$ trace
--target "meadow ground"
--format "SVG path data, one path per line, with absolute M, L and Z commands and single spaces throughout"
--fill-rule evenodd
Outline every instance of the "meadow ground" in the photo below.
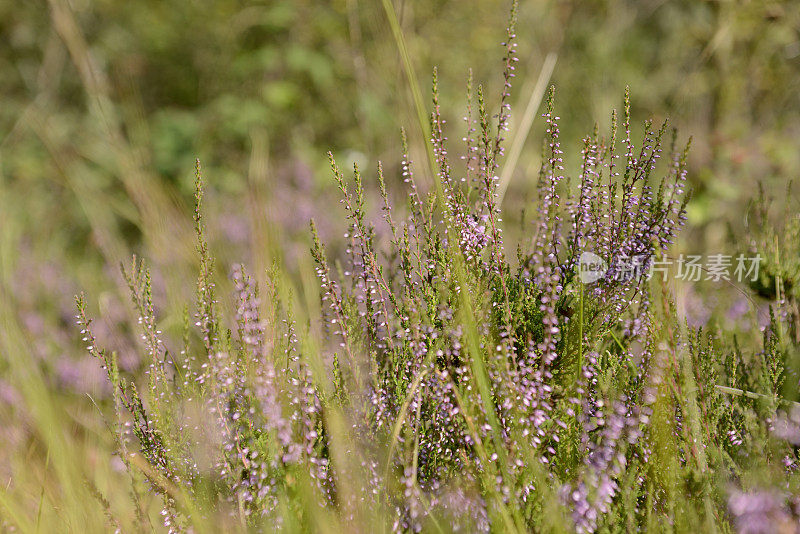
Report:
M 800 528 L 800 376 L 800 206 L 793 181 L 800 169 L 800 6 L 795 2 L 682 1 L 524 2 L 417 0 L 121 2 L 51 0 L 0 3 L 0 479 L 0 529 L 13 532 L 296 531 L 799 532 Z

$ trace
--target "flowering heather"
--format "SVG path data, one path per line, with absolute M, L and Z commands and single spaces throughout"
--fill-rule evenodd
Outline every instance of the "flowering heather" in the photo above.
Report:
M 367 531 L 576 531 L 798 532 L 798 414 L 786 391 L 796 391 L 794 320 L 790 292 L 781 292 L 755 352 L 742 348 L 715 328 L 695 329 L 680 321 L 667 283 L 643 276 L 648 266 L 667 254 L 685 220 L 688 147 L 668 125 L 646 122 L 637 147 L 627 91 L 621 116 L 612 111 L 610 132 L 595 129 L 583 139 L 579 170 L 571 176 L 565 167 L 553 88 L 547 96 L 541 120 L 545 131 L 535 213 L 510 257 L 497 189 L 509 124 L 516 57 L 514 9 L 504 45 L 503 90 L 493 105 L 480 85 L 469 88 L 464 143 L 449 143 L 435 70 L 429 128 L 430 162 L 413 163 L 404 133 L 399 178 L 406 190 L 403 203 L 392 199 L 382 164 L 369 174 L 355 166 L 351 178 L 329 153 L 333 178 L 340 192 L 346 246 L 342 258 L 330 258 L 312 220 L 312 250 L 318 286 L 302 288 L 319 298 L 319 316 L 300 304 L 290 277 L 275 266 L 261 288 L 240 264 L 230 268 L 233 297 L 219 300 L 217 270 L 206 238 L 201 171 L 197 166 L 195 227 L 199 265 L 195 311 L 185 313 L 185 331 L 180 351 L 160 329 L 149 270 L 137 259 L 125 270 L 147 368 L 146 388 L 122 374 L 113 354 L 98 347 L 84 297 L 78 297 L 78 323 L 88 350 L 103 366 L 113 387 L 115 420 L 111 427 L 119 456 L 130 475 L 131 500 L 140 530 L 151 522 L 141 502 L 146 491 L 159 495 L 163 525 L 171 532 L 225 529 Z M 580 275 L 580 256 L 590 251 L 609 265 L 596 282 L 586 284 Z M 377 184 L 384 223 L 376 227 L 367 198 Z M 435 179 L 427 195 L 419 177 Z M 772 481 L 774 489 L 759 489 L 757 480 Z

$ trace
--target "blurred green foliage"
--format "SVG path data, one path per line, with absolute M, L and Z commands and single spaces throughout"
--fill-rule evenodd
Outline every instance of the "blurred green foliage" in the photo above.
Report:
M 411 129 L 419 145 L 406 83 L 380 3 L 361 0 L 240 2 L 232 1 L 122 3 L 107 1 L 51 1 L 0 4 L 0 86 L 5 104 L 0 111 L 2 170 L 12 196 L 23 198 L 31 232 L 54 207 L 66 241 L 82 247 L 92 228 L 75 197 L 85 189 L 108 204 L 108 218 L 117 222 L 126 244 L 137 243 L 137 205 L 119 184 L 120 164 L 91 101 L 102 97 L 126 148 L 140 167 L 184 206 L 191 192 L 191 170 L 195 156 L 203 159 L 213 188 L 234 198 L 245 191 L 254 150 L 268 151 L 271 188 L 291 188 L 301 164 L 311 167 L 317 188 L 328 190 L 323 154 L 329 149 L 360 159 L 380 157 L 388 164 L 397 161 L 396 143 L 401 125 Z M 546 52 L 557 52 L 559 59 L 552 79 L 563 107 L 562 131 L 566 142 L 577 144 L 588 121 L 608 125 L 605 109 L 618 106 L 626 84 L 632 87 L 635 118 L 670 116 L 677 126 L 695 136 L 693 159 L 696 201 L 690 212 L 694 224 L 704 226 L 731 202 L 749 198 L 757 180 L 781 182 L 797 173 L 800 163 L 793 138 L 799 125 L 800 6 L 793 2 L 607 1 L 579 2 L 522 2 L 520 17 L 521 60 L 516 81 L 517 113 L 521 113 Z M 499 45 L 507 7 L 503 1 L 401 1 L 396 6 L 419 78 L 427 83 L 430 68 L 439 65 L 446 109 L 459 109 L 468 68 L 474 68 L 477 81 L 489 80 L 488 95 L 498 94 Z M 535 125 L 525 152 L 511 187 L 527 194 L 529 177 L 538 164 L 536 146 L 542 130 Z M 85 61 L 100 82 L 95 88 L 80 75 Z M 75 32 L 59 29 L 58 16 L 71 18 Z M 69 39 L 85 42 L 85 49 L 69 43 Z

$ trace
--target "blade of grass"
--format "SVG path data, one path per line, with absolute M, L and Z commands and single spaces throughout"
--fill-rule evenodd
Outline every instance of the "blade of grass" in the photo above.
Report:
M 417 375 L 411 385 L 402 405 L 393 429 L 384 471 L 384 486 L 386 487 L 388 479 L 395 448 L 398 442 L 401 429 L 406 417 L 410 403 L 426 373 L 426 369 L 422 369 Z
M 438 178 L 436 159 L 431 142 L 431 133 L 429 121 L 419 84 L 414 70 L 399 20 L 391 0 L 381 0 L 402 62 L 414 103 L 419 127 L 424 141 L 433 183 L 441 201 L 443 197 L 442 185 Z
M 507 478 L 508 459 L 500 431 L 501 425 L 498 419 L 493 402 L 488 373 L 484 361 L 484 351 L 481 350 L 474 306 L 469 289 L 470 286 L 462 255 L 454 254 L 454 270 L 460 289 L 458 310 L 461 317 L 461 324 L 465 326 L 464 333 L 465 343 L 471 367 L 478 389 L 480 399 L 491 430 L 494 447 L 494 451 L 497 455 L 501 473 Z M 523 531 L 522 522 L 517 509 L 506 506 L 501 496 L 493 493 L 495 498 L 495 503 L 503 521 L 505 532 Z M 487 458 L 482 459 L 487 469 L 492 469 L 493 463 Z M 492 483 L 488 483 L 487 488 L 493 487 Z
M 501 206 L 507 189 L 534 121 L 536 113 L 540 106 L 554 69 L 557 59 L 557 54 L 552 52 L 547 55 L 540 71 L 539 76 L 532 91 L 526 108 L 519 125 L 516 129 L 515 135 L 506 162 L 503 167 L 497 189 L 497 208 Z

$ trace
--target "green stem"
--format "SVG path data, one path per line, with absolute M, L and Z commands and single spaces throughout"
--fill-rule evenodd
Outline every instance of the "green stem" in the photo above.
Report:
M 583 336 L 584 314 L 584 284 L 581 280 L 579 287 L 579 327 L 578 335 L 579 333 L 578 348 L 578 358 L 576 376 L 576 383 L 580 378 L 583 362 Z

